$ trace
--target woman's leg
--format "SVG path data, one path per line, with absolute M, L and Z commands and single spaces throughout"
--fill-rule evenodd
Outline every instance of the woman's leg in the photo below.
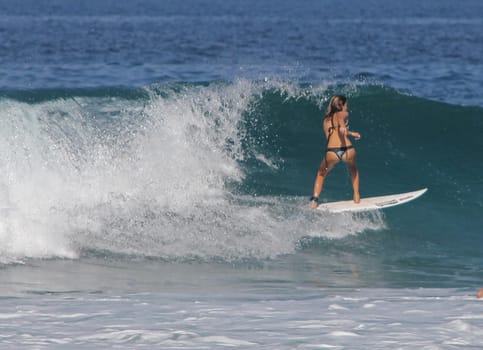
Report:
M 334 154 L 335 155 L 329 155 L 330 152 L 328 152 L 323 160 L 320 165 L 317 174 L 314 186 L 313 197 L 319 197 L 322 191 L 325 179 L 329 173 L 339 161 L 338 157 Z M 311 203 L 311 208 L 317 207 L 317 202 L 313 201 Z
M 355 149 L 350 149 L 344 155 L 343 160 L 347 165 L 351 176 L 351 180 L 353 189 L 354 196 L 353 194 L 353 199 L 355 203 L 359 203 L 360 201 L 359 184 L 359 174 L 356 163 L 356 154 Z

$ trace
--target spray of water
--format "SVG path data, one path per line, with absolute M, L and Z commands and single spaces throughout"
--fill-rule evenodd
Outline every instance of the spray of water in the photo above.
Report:
M 3 151 L 0 155 L 0 193 L 2 219 L 0 223 L 0 262 L 6 263 L 31 258 L 59 257 L 75 258 L 88 253 L 150 256 L 166 259 L 212 259 L 235 260 L 250 258 L 270 258 L 297 250 L 297 241 L 306 235 L 335 238 L 382 226 L 382 218 L 346 218 L 344 227 L 331 225 L 339 219 L 316 215 L 306 209 L 304 198 L 255 198 L 233 193 L 226 183 L 243 181 L 244 171 L 239 162 L 247 156 L 242 145 L 245 133 L 243 120 L 253 98 L 267 88 L 276 88 L 294 96 L 301 93 L 295 88 L 274 82 L 239 81 L 231 84 L 156 86 L 147 88 L 148 98 L 131 100 L 110 97 L 59 99 L 33 104 L 9 100 L 0 100 L 0 116 L 2 123 L 0 142 Z M 267 165 L 273 163 L 267 156 L 257 153 Z

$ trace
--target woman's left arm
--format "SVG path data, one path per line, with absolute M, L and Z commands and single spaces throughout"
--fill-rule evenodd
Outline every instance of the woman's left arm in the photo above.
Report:
M 360 140 L 361 136 L 360 133 L 353 131 L 347 131 L 347 136 L 355 137 L 353 138 L 356 140 Z

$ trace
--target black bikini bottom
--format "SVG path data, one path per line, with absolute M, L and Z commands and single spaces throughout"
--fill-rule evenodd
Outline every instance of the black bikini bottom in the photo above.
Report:
M 347 150 L 354 148 L 352 145 L 350 146 L 341 147 L 333 148 L 327 148 L 326 152 L 333 152 L 338 156 L 339 160 L 342 160 L 343 155 L 345 154 Z

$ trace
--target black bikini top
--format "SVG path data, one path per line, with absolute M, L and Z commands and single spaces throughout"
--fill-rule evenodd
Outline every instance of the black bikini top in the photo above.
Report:
M 335 128 L 334 121 L 334 115 L 332 115 L 331 120 L 331 124 L 332 126 L 328 128 L 329 137 L 331 136 L 336 127 Z M 346 124 L 346 128 L 349 129 L 349 124 Z M 338 125 L 337 128 L 340 128 L 340 125 Z

